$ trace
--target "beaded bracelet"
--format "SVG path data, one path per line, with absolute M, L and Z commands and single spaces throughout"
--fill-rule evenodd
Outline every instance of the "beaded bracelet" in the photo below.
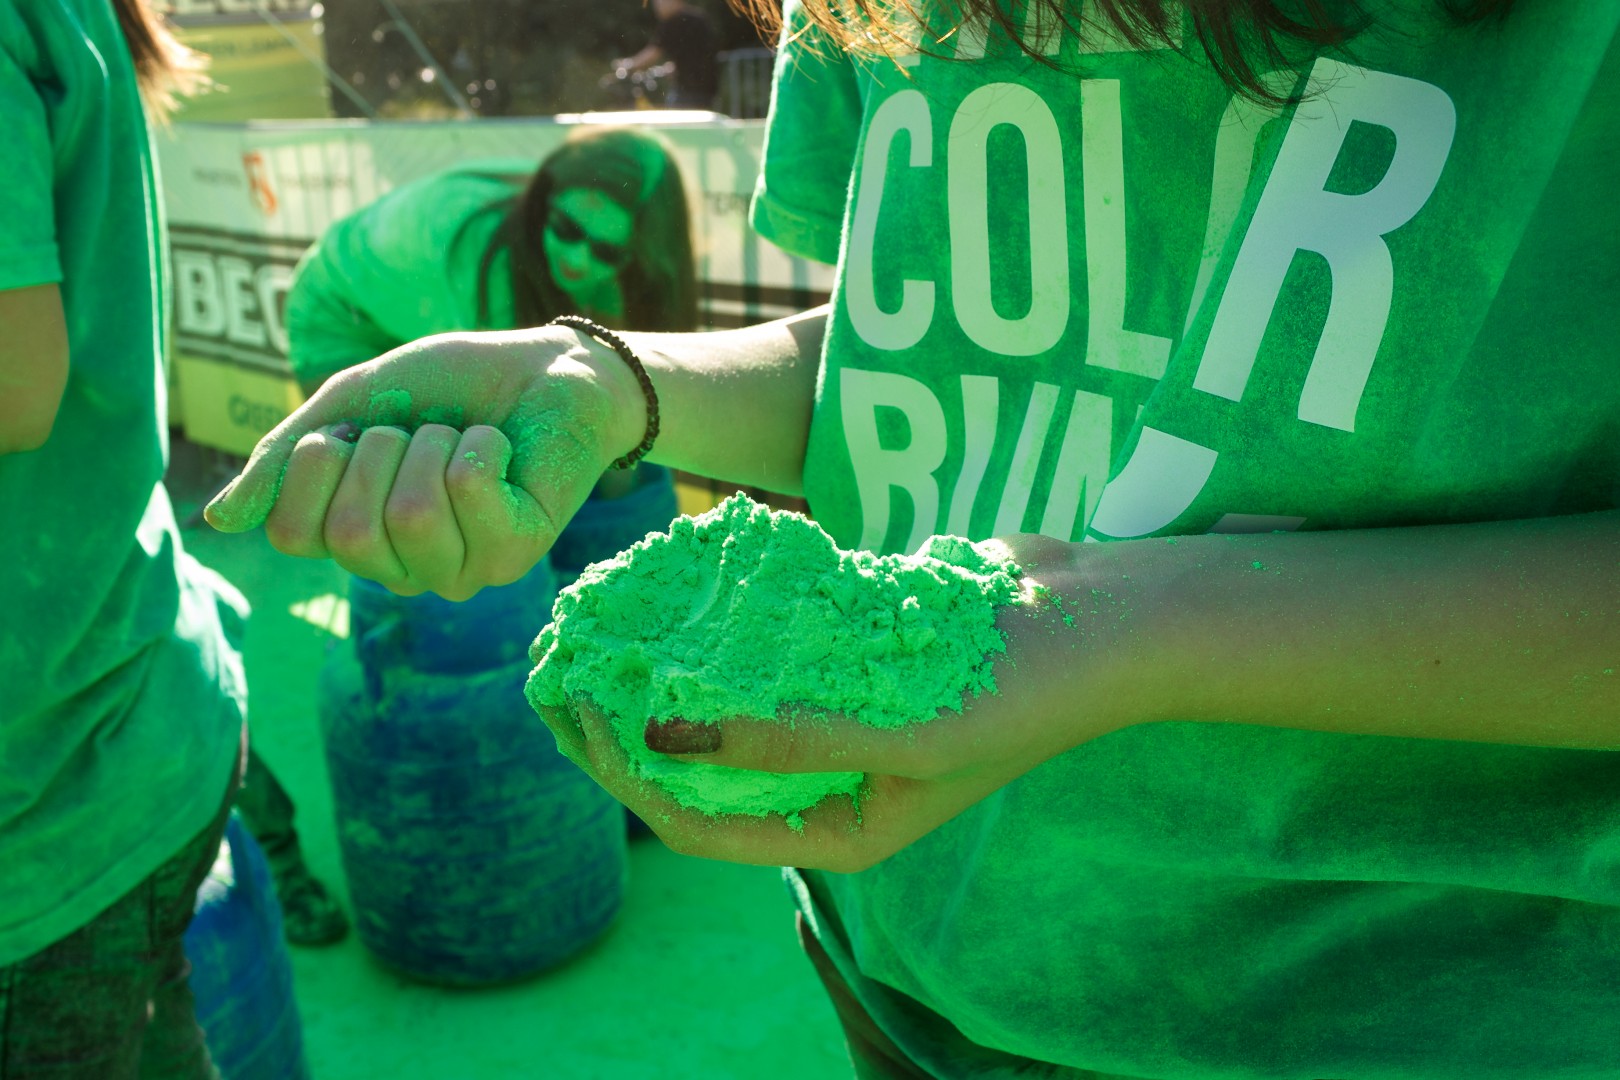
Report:
M 639 445 L 612 463 L 612 468 L 622 470 L 630 469 L 649 452 L 660 430 L 659 402 L 650 378 L 642 362 L 617 334 L 592 320 L 578 315 L 558 315 L 546 325 L 559 325 L 573 328 L 613 348 L 635 375 L 645 397 L 647 416 L 645 435 Z

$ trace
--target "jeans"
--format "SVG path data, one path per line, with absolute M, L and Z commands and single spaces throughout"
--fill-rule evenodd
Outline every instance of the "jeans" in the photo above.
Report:
M 218 1080 L 195 1015 L 182 939 L 193 913 L 198 889 L 213 866 L 242 769 L 241 756 L 213 821 L 154 872 L 84 926 L 33 955 L 0 969 L 0 1080 Z

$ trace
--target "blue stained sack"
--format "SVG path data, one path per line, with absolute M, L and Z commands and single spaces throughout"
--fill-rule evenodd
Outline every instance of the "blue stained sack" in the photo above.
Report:
M 526 701 L 523 690 L 529 672 L 528 647 L 549 617 L 557 586 L 550 559 L 544 559 L 524 578 L 457 604 L 432 595 L 401 597 L 357 576 L 350 584 L 350 641 L 333 648 L 320 676 L 318 713 L 331 780 L 339 842 L 360 940 L 386 963 L 418 980 L 451 985 L 485 985 L 524 978 L 560 964 L 604 932 L 621 906 L 627 876 L 626 819 L 623 807 L 558 752 L 554 738 Z
M 291 962 L 282 935 L 281 916 L 265 856 L 233 810 L 215 865 L 199 889 L 194 916 L 182 940 L 192 970 L 188 981 L 196 1002 L 196 1015 L 222 1080 L 309 1080 L 310 1073 L 304 1053 L 301 1024 L 293 993 Z
M 350 632 L 363 664 L 374 671 L 402 664 L 423 672 L 458 673 L 485 671 L 526 659 L 528 648 L 548 619 L 558 586 L 551 561 L 544 558 L 519 581 L 503 586 L 486 588 L 467 601 L 453 602 L 430 593 L 409 597 L 399 596 L 372 581 L 353 575 L 350 582 Z
M 361 941 L 389 965 L 420 980 L 453 985 L 480 985 L 520 979 L 559 964 L 602 934 L 621 906 L 628 871 L 624 809 L 558 751 L 554 738 L 526 701 L 523 689 L 530 670 L 526 647 L 549 616 L 554 589 L 544 562 L 530 577 L 460 605 L 387 595 L 350 608 L 354 648 L 336 647 L 319 677 L 319 718 L 332 785 L 340 848 Z M 356 580 L 353 597 L 369 596 L 374 586 Z M 495 663 L 514 651 L 521 659 Z

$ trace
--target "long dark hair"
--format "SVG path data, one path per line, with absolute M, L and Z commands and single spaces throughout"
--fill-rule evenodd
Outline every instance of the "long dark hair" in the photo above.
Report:
M 153 119 L 160 122 L 165 121 L 175 107 L 179 97 L 194 93 L 209 85 L 205 72 L 207 58 L 177 41 L 162 17 L 147 0 L 111 0 L 133 61 L 143 101 Z
M 1251 99 L 1274 102 L 1286 100 L 1262 82 L 1267 70 L 1297 65 L 1302 52 L 1340 45 L 1372 22 L 1358 0 L 1097 0 L 1082 17 L 1079 0 L 1028 0 L 1039 15 L 1020 21 L 1079 34 L 1109 33 L 1137 49 L 1176 47 L 1184 11 L 1190 15 L 1195 38 L 1219 75 L 1236 92 Z M 937 0 L 938 11 L 930 15 L 931 0 L 801 0 L 805 13 L 830 46 L 861 55 L 890 55 L 914 50 L 948 56 L 955 45 L 950 35 L 965 22 L 997 27 L 1030 58 L 1048 65 L 1054 63 L 1025 38 L 1028 31 L 1011 17 L 1006 0 Z M 1458 23 L 1505 15 L 1515 0 L 1436 0 Z M 754 21 L 764 35 L 780 32 L 780 0 L 728 0 L 736 10 Z M 914 41 L 917 26 L 923 27 L 923 42 Z
M 666 141 L 646 130 L 624 127 L 596 126 L 580 128 L 544 160 L 522 194 L 511 201 L 481 260 L 478 305 L 480 322 L 488 322 L 488 280 L 497 254 L 508 251 L 517 326 L 537 326 L 560 314 L 578 312 L 575 303 L 555 282 L 544 254 L 542 237 L 554 192 L 582 186 L 602 193 L 631 213 L 630 260 L 619 272 L 618 281 L 624 302 L 623 329 L 643 331 L 688 331 L 697 327 L 697 295 L 689 210 L 681 173 Z

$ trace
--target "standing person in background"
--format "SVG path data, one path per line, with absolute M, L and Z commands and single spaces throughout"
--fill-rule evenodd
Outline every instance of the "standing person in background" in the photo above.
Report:
M 210 519 L 233 530 L 264 523 L 281 550 L 368 566 L 390 588 L 468 591 L 538 559 L 603 463 L 631 449 L 693 472 L 805 494 L 818 521 L 844 548 L 909 552 L 938 532 L 997 541 L 1028 576 L 1026 601 L 1005 609 L 996 689 L 919 727 L 885 731 L 839 717 L 649 725 L 649 749 L 727 767 L 866 773 L 860 800 L 828 798 L 798 819 L 701 816 L 638 775 L 587 696 L 547 716 L 560 745 L 680 852 L 786 867 L 807 948 L 839 1011 L 861 1076 L 1202 1080 L 1590 1078 L 1620 1074 L 1620 305 L 1620 1 L 1334 3 L 965 0 L 940 7 L 892 0 L 788 4 L 754 224 L 790 250 L 840 259 L 831 306 L 774 324 L 699 335 L 622 334 L 654 392 L 597 336 L 556 329 L 417 341 L 335 381 L 265 440 Z M 503 448 L 503 476 L 377 452 L 453 436 Z M 331 436 L 344 423 L 363 427 L 357 446 Z
M 652 41 L 633 56 L 613 61 L 613 68 L 634 72 L 668 61 L 674 64 L 674 79 L 665 102 L 666 108 L 712 110 L 719 89 L 718 38 L 714 22 L 706 12 L 685 0 L 651 0 L 658 23 Z
M 173 39 L 145 0 L 0 0 L 0 156 L 7 165 L 0 215 L 0 564 L 6 568 L 0 612 L 0 1077 L 87 1080 L 217 1077 L 195 1018 L 182 937 L 224 831 L 245 739 L 246 688 L 235 637 L 246 609 L 239 593 L 186 555 L 162 479 L 168 451 L 164 369 L 166 260 L 147 110 L 160 116 L 201 77 L 197 59 Z

